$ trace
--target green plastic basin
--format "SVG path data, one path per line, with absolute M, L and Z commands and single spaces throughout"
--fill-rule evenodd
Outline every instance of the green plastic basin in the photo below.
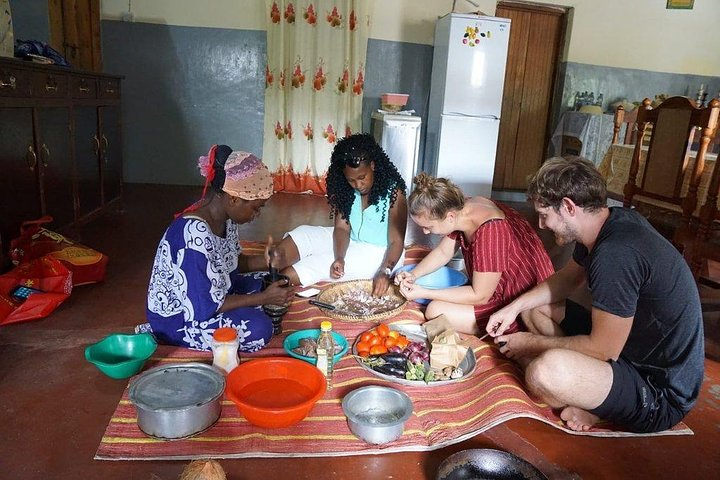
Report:
M 108 336 L 96 343 L 89 345 L 85 350 L 85 358 L 107 376 L 116 379 L 122 379 L 131 377 L 140 371 L 147 360 L 156 350 L 157 344 L 152 335 L 147 333 L 135 334 L 121 334 L 117 333 Z

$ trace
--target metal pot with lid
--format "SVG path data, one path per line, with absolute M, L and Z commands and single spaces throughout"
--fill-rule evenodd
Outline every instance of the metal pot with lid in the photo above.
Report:
M 176 439 L 190 437 L 205 430 L 214 424 L 220 416 L 222 399 L 225 388 L 225 377 L 216 369 L 203 363 L 185 363 L 158 367 L 147 371 L 138 376 L 131 384 L 129 392 L 129 399 L 136 406 L 138 427 L 145 433 L 154 437 L 166 439 Z

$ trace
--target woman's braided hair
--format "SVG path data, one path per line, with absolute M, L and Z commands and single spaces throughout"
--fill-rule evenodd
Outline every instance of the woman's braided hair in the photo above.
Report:
M 368 204 L 376 206 L 376 210 L 380 212 L 380 202 L 386 203 L 389 194 L 391 208 L 397 199 L 397 189 L 406 194 L 406 184 L 399 172 L 386 153 L 377 143 L 371 134 L 364 133 L 357 133 L 344 138 L 338 141 L 331 155 L 331 161 L 326 178 L 328 202 L 331 208 L 331 217 L 339 213 L 347 223 L 355 196 L 354 190 L 345 178 L 344 167 L 358 168 L 362 162 L 366 165 L 375 164 L 373 184 L 369 193 Z M 381 220 L 385 220 L 384 208 Z

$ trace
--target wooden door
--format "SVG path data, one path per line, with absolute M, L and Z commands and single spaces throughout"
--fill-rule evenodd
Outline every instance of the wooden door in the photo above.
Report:
M 495 16 L 512 19 L 510 37 L 497 153 L 493 185 L 493 189 L 524 190 L 527 186 L 527 177 L 535 172 L 545 159 L 550 132 L 552 98 L 562 51 L 567 20 L 567 8 L 508 1 L 499 1 Z
M 100 35 L 100 0 L 48 0 L 49 13 L 51 45 L 65 56 L 67 60 L 73 67 L 78 69 L 98 72 L 102 70 Z
M 52 216 L 54 220 L 53 227 L 59 227 L 70 224 L 75 220 L 74 169 L 71 147 L 70 124 L 70 107 L 65 107 L 37 108 L 38 129 L 38 153 L 40 169 L 42 175 L 41 190 L 43 209 L 43 214 Z

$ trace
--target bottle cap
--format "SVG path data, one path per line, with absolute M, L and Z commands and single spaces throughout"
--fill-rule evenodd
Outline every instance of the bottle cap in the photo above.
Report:
M 222 327 L 216 329 L 213 334 L 213 338 L 218 341 L 224 342 L 236 340 L 237 336 L 237 332 L 234 328 L 230 327 Z
M 328 331 L 332 329 L 332 323 L 329 321 L 322 321 L 320 325 L 321 330 L 326 331 Z

